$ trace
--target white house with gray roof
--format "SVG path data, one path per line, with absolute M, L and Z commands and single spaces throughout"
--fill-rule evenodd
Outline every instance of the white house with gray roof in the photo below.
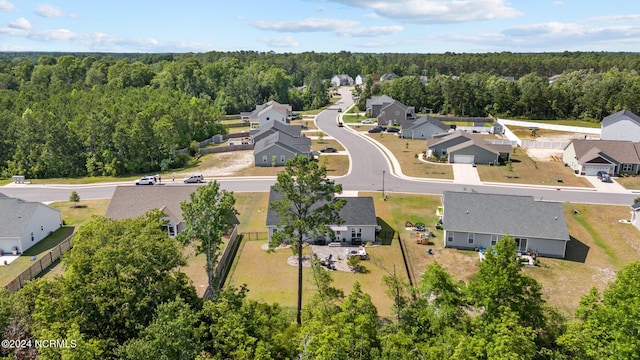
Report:
M 541 256 L 560 258 L 565 258 L 566 245 L 570 238 L 563 210 L 562 204 L 557 202 L 537 201 L 531 196 L 502 195 L 470 192 L 463 192 L 445 191 L 442 198 L 443 208 L 444 247 L 464 249 L 492 248 L 501 237 L 507 235 L 514 238 L 519 252 L 535 251 Z
M 281 122 L 287 124 L 290 122 L 290 118 L 292 111 L 292 107 L 287 104 L 281 104 L 273 100 L 261 105 L 256 105 L 256 109 L 251 112 L 243 112 L 240 114 L 243 121 L 249 123 L 251 128 L 259 128 L 264 127 L 273 122 Z
M 330 86 L 334 87 L 345 86 L 349 86 L 354 85 L 354 79 L 350 76 L 346 74 L 342 74 L 338 75 L 334 75 L 331 79 L 330 82 Z
M 343 245 L 356 245 L 366 242 L 375 242 L 376 238 L 376 233 L 377 221 L 373 199 L 372 197 L 338 197 L 346 201 L 344 207 L 340 210 L 339 215 L 343 221 L 342 224 L 330 224 L 331 233 L 326 234 L 319 237 L 310 236 L 306 236 L 304 241 L 314 244 L 318 242 L 323 243 L 339 243 Z M 275 211 L 269 206 L 266 219 L 266 224 L 268 231 L 268 240 L 271 241 L 272 236 L 277 230 L 280 219 Z M 281 200 L 282 196 L 272 188 L 270 192 L 269 204 L 275 201 Z
M 563 162 L 577 173 L 586 176 L 596 176 L 598 172 L 603 171 L 613 176 L 623 173 L 634 174 L 640 173 L 640 143 L 638 142 L 611 140 L 602 140 L 574 139 L 563 151 Z
M 0 197 L 0 236 L 0 250 L 5 253 L 11 253 L 13 252 L 22 253 L 58 229 L 62 226 L 61 212 L 58 210 L 38 202 L 30 202 L 15 198 L 5 197 Z
M 604 118 L 601 122 L 601 131 L 600 140 L 615 140 L 622 141 L 640 142 L 640 116 L 628 110 L 622 110 Z

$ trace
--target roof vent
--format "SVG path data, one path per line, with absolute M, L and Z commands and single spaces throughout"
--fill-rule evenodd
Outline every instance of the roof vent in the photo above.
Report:
M 558 220 L 558 217 L 556 215 L 555 220 Z
M 469 214 L 469 210 L 466 210 L 466 214 Z

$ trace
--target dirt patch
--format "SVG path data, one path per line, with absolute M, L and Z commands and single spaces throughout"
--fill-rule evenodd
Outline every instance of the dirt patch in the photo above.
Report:
M 204 168 L 200 170 L 205 177 L 226 176 L 233 175 L 246 168 L 253 167 L 254 158 L 252 152 L 248 151 L 243 151 L 241 152 L 232 152 L 216 154 L 216 161 L 215 165 Z

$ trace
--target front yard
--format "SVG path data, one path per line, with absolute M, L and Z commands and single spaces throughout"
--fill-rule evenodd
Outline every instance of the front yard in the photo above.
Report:
M 426 150 L 426 140 L 420 140 L 403 139 L 394 134 L 384 133 L 366 135 L 388 148 L 394 155 L 400 164 L 403 174 L 407 176 L 425 178 L 446 179 L 453 180 L 453 170 L 450 164 L 431 163 L 424 162 L 417 159 L 416 155 Z
M 571 169 L 567 167 L 561 161 L 535 161 L 528 156 L 521 148 L 515 148 L 511 156 L 512 161 L 511 165 L 494 166 L 484 165 L 478 165 L 477 168 L 481 181 L 486 182 L 496 182 L 522 184 L 530 184 L 563 187 L 593 187 L 586 179 L 580 177 L 576 177 Z
M 617 182 L 625 188 L 631 190 L 640 190 L 640 176 L 628 176 L 626 177 L 622 176 L 624 177 L 619 177 L 614 180 Z

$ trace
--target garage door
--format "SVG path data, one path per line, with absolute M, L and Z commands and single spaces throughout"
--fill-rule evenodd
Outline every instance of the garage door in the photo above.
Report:
M 454 163 L 471 164 L 475 163 L 474 162 L 475 156 L 473 155 L 454 155 Z
M 588 176 L 596 176 L 598 171 L 604 171 L 608 173 L 612 172 L 612 167 L 610 166 L 596 165 L 586 165 L 584 168 L 585 175 Z

